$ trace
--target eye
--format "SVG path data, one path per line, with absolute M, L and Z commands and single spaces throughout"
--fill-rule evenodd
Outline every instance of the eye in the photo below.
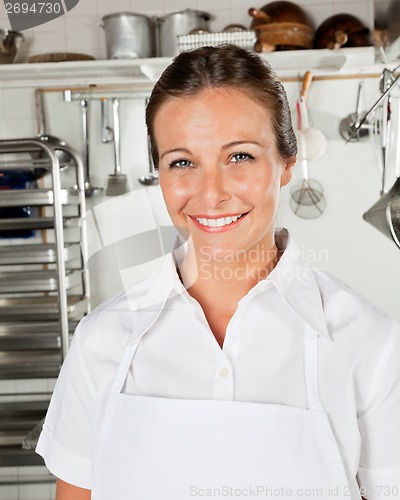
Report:
M 234 164 L 235 163 L 241 163 L 247 161 L 251 161 L 255 159 L 254 156 L 251 155 L 247 153 L 239 152 L 240 153 L 235 153 L 231 158 Z
M 184 169 L 188 167 L 193 166 L 192 162 L 188 161 L 190 160 L 183 159 L 179 159 L 170 163 L 169 166 L 171 168 Z

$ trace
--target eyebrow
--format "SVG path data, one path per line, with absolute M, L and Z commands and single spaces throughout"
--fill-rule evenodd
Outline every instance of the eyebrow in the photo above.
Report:
M 231 147 L 240 145 L 249 144 L 260 146 L 262 145 L 259 142 L 255 141 L 250 141 L 244 140 L 242 141 L 234 141 L 230 143 L 223 146 L 222 149 L 223 150 L 229 149 Z
M 161 156 L 160 154 L 160 160 L 165 156 L 168 154 L 172 153 L 181 152 L 189 154 L 191 154 L 190 150 L 186 148 L 176 148 L 165 151 Z
M 234 141 L 232 142 L 227 144 L 221 147 L 223 148 L 220 149 L 225 150 L 235 146 L 247 144 L 251 144 L 259 146 L 261 146 L 260 142 L 254 141 Z M 176 148 L 165 151 L 163 154 L 160 155 L 160 160 L 165 156 L 172 153 L 182 153 L 191 154 L 190 150 L 186 148 Z

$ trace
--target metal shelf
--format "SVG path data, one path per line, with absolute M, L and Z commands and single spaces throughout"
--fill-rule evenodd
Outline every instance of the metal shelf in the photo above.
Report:
M 29 322 L 36 321 L 59 321 L 60 317 L 60 305 L 57 296 L 40 296 L 34 297 L 30 296 L 28 297 L 0 297 L 0 322 L 10 322 L 14 321 L 18 322 L 23 321 Z M 69 321 L 75 321 L 81 318 L 87 312 L 88 306 L 88 298 L 80 295 L 68 295 L 67 300 L 67 312 Z
M 57 291 L 59 287 L 59 282 L 56 270 L 31 270 L 27 271 L 23 270 L 21 271 L 16 271 L 0 272 L 0 293 L 4 294 L 15 293 L 49 292 Z M 65 277 L 63 286 L 68 290 L 79 285 L 81 281 L 81 270 L 67 270 L 65 273 Z
M 0 261 L 2 265 L 13 265 L 36 264 L 52 264 L 57 262 L 56 245 L 48 243 L 46 244 L 41 244 L 28 244 L 4 246 L 0 246 Z M 65 245 L 63 252 L 63 259 L 66 262 L 80 258 L 80 250 L 79 243 L 71 243 Z
M 68 348 L 71 336 L 79 320 L 90 311 L 88 273 L 84 266 L 84 257 L 87 253 L 87 236 L 84 216 L 80 225 L 80 217 L 86 214 L 83 165 L 78 155 L 68 147 L 53 148 L 37 138 L 26 139 L 0 140 L 0 155 L 13 153 L 13 160 L 0 162 L 6 168 L 33 168 L 35 175 L 51 175 L 51 188 L 2 190 L 0 200 L 0 236 L 6 238 L 28 236 L 33 233 L 24 230 L 37 230 L 34 243 L 30 242 L 0 246 L 0 380 L 37 379 L 52 379 L 57 377 Z M 43 459 L 32 450 L 26 450 L 21 446 L 34 446 L 42 420 L 47 410 L 50 395 L 31 393 L 17 396 L 19 401 L 7 402 L 14 396 L 6 395 L 0 403 L 0 466 L 16 466 L 43 465 Z M 63 177 L 63 182 L 70 182 L 70 186 L 61 186 L 60 165 L 56 153 L 58 149 L 66 151 L 73 160 L 67 165 L 76 174 Z M 19 478 L 8 478 L 4 481 L 0 485 L 19 483 Z M 40 167 L 35 159 L 38 152 L 45 158 L 45 164 L 40 160 Z M 64 228 L 69 228 L 68 238 L 71 243 L 65 243 Z M 30 207 L 30 210 L 19 210 L 18 207 Z M 38 482 L 36 477 L 26 484 Z M 45 212 L 38 207 L 49 207 Z
M 26 450 L 22 449 L 21 445 L 15 445 L 17 446 L 0 447 L 0 467 L 8 467 L 31 466 L 43 466 L 44 464 L 43 458 L 32 450 Z M 15 484 L 15 482 L 7 482 L 7 484 Z M 0 486 L 6 483 L 0 482 Z
M 40 378 L 57 378 L 62 362 L 60 349 L 50 350 L 52 349 L 35 350 L 35 353 L 31 350 L 13 352 L 9 351 L 4 352 L 0 352 L 0 380 Z M 28 429 L 28 433 L 37 422 L 37 421 Z
M 33 206 L 52 206 L 54 203 L 54 192 L 50 189 L 45 189 L 26 189 L 4 190 L 1 191 L 0 203 L 0 207 L 10 207 Z M 77 205 L 79 202 L 79 191 L 74 189 L 62 189 L 60 192 L 60 200 L 63 205 Z
M 55 229 L 55 222 L 53 217 L 25 217 L 23 218 L 10 218 L 0 219 L 0 231 L 14 231 L 42 229 Z M 67 217 L 63 218 L 63 227 L 66 228 L 73 227 L 77 227 L 79 221 L 79 217 L 75 216 Z
M 10 322 L 0 323 L 0 351 L 15 351 L 31 349 L 33 350 L 42 349 L 61 349 L 61 330 L 59 322 L 45 321 L 39 321 L 37 322 Z M 69 325 L 71 337 L 77 325 L 77 321 L 71 321 Z

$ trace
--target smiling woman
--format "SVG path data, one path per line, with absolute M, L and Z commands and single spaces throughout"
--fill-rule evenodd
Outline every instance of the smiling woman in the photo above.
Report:
M 400 325 L 323 271 L 310 268 L 286 230 L 275 226 L 280 189 L 290 181 L 297 151 L 285 92 L 270 67 L 255 54 L 230 45 L 215 48 L 207 47 L 179 55 L 161 76 L 150 97 L 146 118 L 164 200 L 173 224 L 182 235 L 190 235 L 183 252 L 172 252 L 158 271 L 96 309 L 79 324 L 52 399 L 37 449 L 58 479 L 57 499 L 188 500 L 194 496 L 241 498 L 252 496 L 361 499 L 397 498 L 400 486 Z

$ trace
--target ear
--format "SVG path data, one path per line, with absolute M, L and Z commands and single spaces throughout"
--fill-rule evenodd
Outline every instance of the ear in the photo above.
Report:
M 287 159 L 286 159 L 283 165 L 282 170 L 281 177 L 281 181 L 280 183 L 281 187 L 287 185 L 291 179 L 292 178 L 293 170 L 294 166 L 296 162 L 296 157 L 292 157 Z

